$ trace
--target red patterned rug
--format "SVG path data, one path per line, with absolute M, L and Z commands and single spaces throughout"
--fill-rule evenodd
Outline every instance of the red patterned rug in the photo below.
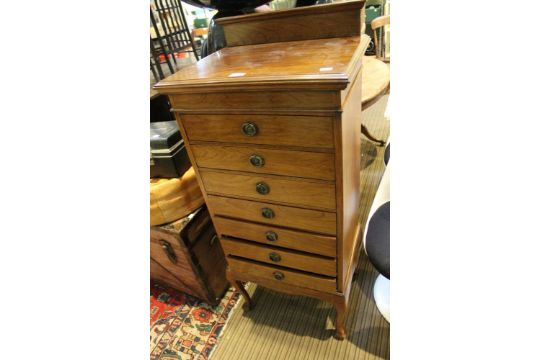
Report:
M 230 288 L 217 306 L 211 306 L 189 295 L 179 292 L 156 283 L 151 284 L 150 336 L 151 344 L 150 349 L 151 353 L 150 360 L 170 360 L 174 359 L 207 360 L 213 350 L 231 312 L 238 300 L 240 294 Z

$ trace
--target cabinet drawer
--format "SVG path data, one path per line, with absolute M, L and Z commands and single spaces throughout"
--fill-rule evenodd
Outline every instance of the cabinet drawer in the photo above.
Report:
M 249 115 L 195 115 L 181 114 L 180 118 L 190 142 L 197 141 L 213 141 L 254 144 L 281 145 L 321 148 L 334 148 L 332 117 L 304 116 Z
M 335 176 L 334 153 L 281 150 L 256 147 L 213 145 L 191 145 L 198 167 L 252 172 L 266 174 L 282 175 L 305 178 L 311 178 L 327 180 L 334 180 Z
M 214 217 L 214 224 L 220 234 L 246 240 L 249 240 L 265 244 L 318 254 L 331 257 L 336 257 L 336 238 L 334 237 L 313 234 L 274 227 L 266 225 L 253 224 L 235 220 L 227 219 L 220 217 Z
M 287 206 L 271 204 L 260 202 L 208 195 L 207 199 L 209 209 L 214 216 L 219 215 L 253 221 L 261 223 L 270 224 L 332 235 L 336 235 L 336 213 L 304 209 Z
M 243 241 L 233 240 L 221 237 L 221 243 L 224 250 L 227 255 L 232 255 L 272 264 L 310 272 L 330 276 L 336 276 L 336 263 L 335 259 L 330 259 L 312 255 L 302 254 L 295 252 L 257 244 Z
M 274 284 L 277 285 L 281 283 L 318 290 L 331 293 L 336 292 L 336 283 L 335 279 L 319 276 L 307 274 L 298 271 L 288 270 L 263 264 L 259 264 L 229 257 L 227 260 L 231 271 L 241 274 L 249 274 L 268 280 L 270 284 Z
M 272 201 L 306 206 L 332 210 L 336 209 L 335 192 L 335 186 L 331 183 L 292 179 L 274 176 L 251 175 L 232 173 L 225 173 L 206 170 L 199 170 L 200 174 L 204 183 L 205 189 L 208 193 L 246 197 L 264 201 Z

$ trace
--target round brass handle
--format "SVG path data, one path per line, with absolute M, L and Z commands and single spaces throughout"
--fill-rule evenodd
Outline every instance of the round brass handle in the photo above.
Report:
M 270 191 L 270 189 L 269 185 L 264 182 L 260 182 L 256 184 L 256 190 L 259 194 L 263 195 L 267 195 Z
M 272 273 L 274 274 L 273 275 L 276 280 L 283 280 L 285 276 L 284 275 L 282 272 L 276 271 Z
M 251 137 L 256 135 L 258 131 L 258 130 L 257 126 L 253 123 L 249 122 L 244 122 L 246 123 L 243 123 L 241 128 L 242 132 L 245 136 L 249 136 Z
M 253 154 L 255 155 L 251 155 L 249 159 L 250 163 L 255 167 L 263 167 L 265 163 L 264 158 L 259 155 Z
M 274 218 L 275 215 L 273 210 L 269 208 L 263 208 L 261 211 L 262 216 L 265 218 L 270 219 Z
M 279 254 L 272 252 L 273 253 L 269 253 L 269 256 L 268 254 L 270 260 L 274 262 L 280 262 L 281 260 L 281 256 Z
M 273 231 L 267 231 L 265 235 L 267 240 L 272 242 L 277 241 L 278 237 L 278 235 Z

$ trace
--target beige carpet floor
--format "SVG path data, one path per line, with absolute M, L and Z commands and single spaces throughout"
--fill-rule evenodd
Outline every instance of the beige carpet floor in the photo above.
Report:
M 358 267 L 358 273 L 353 282 L 346 325 L 348 336 L 343 342 L 333 339 L 335 311 L 331 305 L 311 298 L 281 294 L 249 283 L 248 290 L 253 297 L 255 308 L 246 312 L 241 306 L 243 299 L 235 308 L 214 351 L 211 356 L 211 360 L 269 360 L 292 359 L 298 360 L 333 359 L 351 359 L 362 360 L 389 359 L 389 333 L 390 326 L 379 313 L 374 303 L 372 291 L 377 272 L 371 265 L 362 250 Z M 362 159 L 361 190 L 364 195 L 361 202 L 362 222 L 365 223 L 374 196 L 384 170 L 383 156 L 384 148 L 379 147 L 362 137 L 361 155 Z M 384 119 L 387 95 L 362 113 L 364 123 L 375 137 L 387 139 L 389 132 L 389 122 Z

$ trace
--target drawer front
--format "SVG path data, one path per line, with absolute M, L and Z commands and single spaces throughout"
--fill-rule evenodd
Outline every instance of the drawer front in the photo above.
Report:
M 235 199 L 210 195 L 207 200 L 209 209 L 215 217 L 220 215 L 248 220 L 262 223 L 288 227 L 313 232 L 317 232 L 330 235 L 336 235 L 336 213 L 304 209 L 280 205 L 271 204 L 254 201 Z
M 287 270 L 263 264 L 257 264 L 250 262 L 232 258 L 228 258 L 229 267 L 234 272 L 242 274 L 251 274 L 251 275 L 266 279 L 272 284 L 278 285 L 280 283 L 313 289 L 331 293 L 336 292 L 336 283 L 335 279 L 321 277 L 314 275 L 305 274 L 300 272 Z
M 241 171 L 289 176 L 305 178 L 311 178 L 327 180 L 335 180 L 334 154 L 330 153 L 295 151 L 282 150 L 252 147 L 213 145 L 192 145 L 191 147 L 197 163 L 199 167 Z
M 224 250 L 227 255 L 232 255 L 272 264 L 310 272 L 330 276 L 336 276 L 336 263 L 335 259 L 330 259 L 312 255 L 306 255 L 295 252 L 275 248 L 248 242 L 233 240 L 221 237 L 221 243 Z
M 332 117 L 297 116 L 253 115 L 195 115 L 181 114 L 180 118 L 190 141 L 213 141 L 254 144 L 283 145 L 320 148 L 334 148 L 333 129 Z
M 200 170 L 200 172 L 205 188 L 208 193 L 246 197 L 264 201 L 273 201 L 319 208 L 331 210 L 335 210 L 336 206 L 335 195 L 335 184 L 320 182 L 287 179 L 278 177 L 215 172 L 206 170 Z
M 220 217 L 214 217 L 214 224 L 220 234 L 261 243 L 268 245 L 282 247 L 332 257 L 336 257 L 336 238 L 334 237 L 313 234 L 274 227 L 266 225 L 253 224 L 235 220 L 227 219 Z

